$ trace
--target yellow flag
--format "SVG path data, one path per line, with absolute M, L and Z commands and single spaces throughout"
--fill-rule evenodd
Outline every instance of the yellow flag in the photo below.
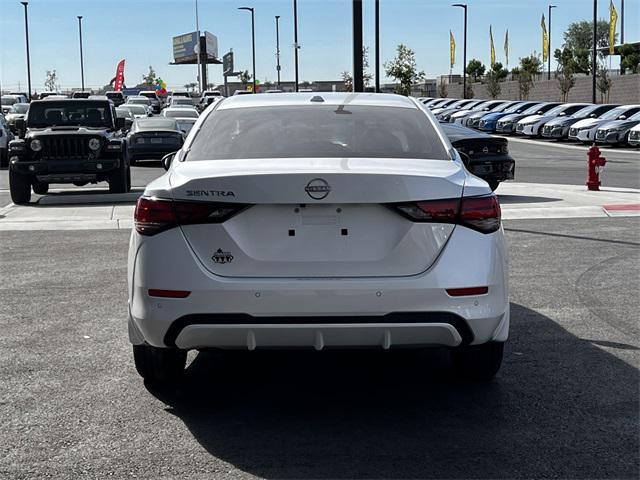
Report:
M 618 17 L 616 9 L 614 4 L 612 0 L 610 2 L 610 13 L 609 36 L 609 54 L 612 55 L 614 54 L 615 39 L 616 31 L 616 26 Z
M 450 32 L 450 68 L 454 68 L 453 67 L 455 63 L 455 52 L 456 46 L 455 39 L 451 31 Z
M 506 64 L 508 67 L 509 61 L 509 47 L 508 28 L 505 35 L 504 48 L 504 49 Z
M 542 35 L 542 53 L 543 51 L 542 60 L 544 62 L 546 62 L 548 58 L 549 54 L 548 35 L 546 27 L 544 14 L 543 13 L 541 21 Z
M 490 63 L 492 67 L 496 62 L 495 51 L 493 38 L 492 31 L 492 27 L 490 24 Z

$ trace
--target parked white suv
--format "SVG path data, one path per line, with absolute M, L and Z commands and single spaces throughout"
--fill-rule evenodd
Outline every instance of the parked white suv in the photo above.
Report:
M 169 172 L 149 184 L 137 204 L 128 257 L 129 334 L 137 370 L 146 380 L 159 382 L 177 379 L 183 372 L 188 349 L 335 348 L 368 347 L 379 348 L 444 346 L 452 349 L 455 369 L 463 376 L 487 381 L 498 371 L 509 328 L 509 310 L 506 254 L 498 201 L 486 182 L 469 173 L 430 112 L 416 100 L 396 95 L 338 93 L 284 94 L 231 97 L 203 113 L 180 151 L 162 160 Z

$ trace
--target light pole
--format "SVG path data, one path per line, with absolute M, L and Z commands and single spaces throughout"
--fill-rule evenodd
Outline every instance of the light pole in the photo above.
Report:
M 84 92 L 85 88 L 84 78 L 83 61 L 83 52 L 82 29 L 82 23 L 81 21 L 83 17 L 81 16 L 77 16 L 78 20 L 79 28 L 79 33 L 80 55 L 81 78 L 82 91 Z
M 621 36 L 620 43 L 621 45 L 624 44 L 624 0 L 621 0 Z
M 299 92 L 299 65 L 298 52 L 299 48 L 298 41 L 298 32 L 297 9 L 297 0 L 293 0 L 294 25 L 294 58 L 295 80 L 295 92 Z
M 380 93 L 380 21 L 379 0 L 375 0 L 375 80 L 375 89 L 376 93 Z
M 593 0 L 593 34 L 592 57 L 592 103 L 596 105 L 596 81 L 597 59 L 597 0 Z
M 280 57 L 279 38 L 279 22 L 280 16 L 276 14 L 275 18 L 276 30 L 276 57 L 277 63 L 276 67 L 277 73 L 277 83 L 278 89 L 280 89 L 281 79 L 280 75 L 281 75 Z
M 552 9 L 557 7 L 554 5 L 549 5 L 548 8 L 548 19 L 549 23 L 548 38 L 548 80 L 550 80 L 551 76 L 551 24 L 552 26 L 551 13 Z
M 363 64 L 363 45 L 362 10 L 362 0 L 353 0 L 352 4 L 353 24 L 353 92 L 364 92 Z
M 197 49 L 197 75 L 198 85 L 201 95 L 203 91 L 201 69 L 201 55 L 200 51 L 201 43 L 200 39 L 199 20 L 198 4 L 198 0 L 195 0 L 195 11 L 196 27 L 197 41 L 196 45 Z
M 25 28 L 26 46 L 27 75 L 28 77 L 28 92 L 29 102 L 32 98 L 31 91 L 31 83 L 30 60 L 29 41 L 28 18 L 28 13 L 27 9 L 28 5 L 28 1 L 23 1 L 19 3 L 21 3 L 24 7 Z
M 255 64 L 256 66 L 255 59 L 255 20 L 254 16 L 255 10 L 253 7 L 239 7 L 238 10 L 245 10 L 251 12 L 252 32 L 252 56 L 253 78 L 253 88 L 252 93 L 256 94 L 256 71 Z
M 466 69 L 467 47 L 467 4 L 453 4 L 454 7 L 459 7 L 464 9 L 464 36 L 463 59 L 463 99 L 466 99 L 467 90 L 466 87 Z

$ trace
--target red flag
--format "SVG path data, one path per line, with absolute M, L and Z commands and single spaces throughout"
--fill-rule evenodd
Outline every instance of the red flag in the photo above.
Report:
M 116 92 L 121 91 L 124 85 L 124 74 L 125 60 L 123 59 L 118 63 L 116 72 L 114 89 Z

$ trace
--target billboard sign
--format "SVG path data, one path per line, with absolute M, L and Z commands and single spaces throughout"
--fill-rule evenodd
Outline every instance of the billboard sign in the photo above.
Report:
M 233 76 L 234 68 L 234 58 L 232 50 L 223 56 L 223 75 L 229 76 Z
M 192 32 L 174 37 L 173 38 L 173 55 L 174 61 L 182 61 L 196 58 L 196 47 L 198 38 L 197 32 Z M 216 43 L 216 49 L 217 47 L 217 41 Z
M 218 41 L 216 36 L 209 32 L 205 30 L 206 45 L 206 49 L 207 57 L 209 58 L 218 59 Z

